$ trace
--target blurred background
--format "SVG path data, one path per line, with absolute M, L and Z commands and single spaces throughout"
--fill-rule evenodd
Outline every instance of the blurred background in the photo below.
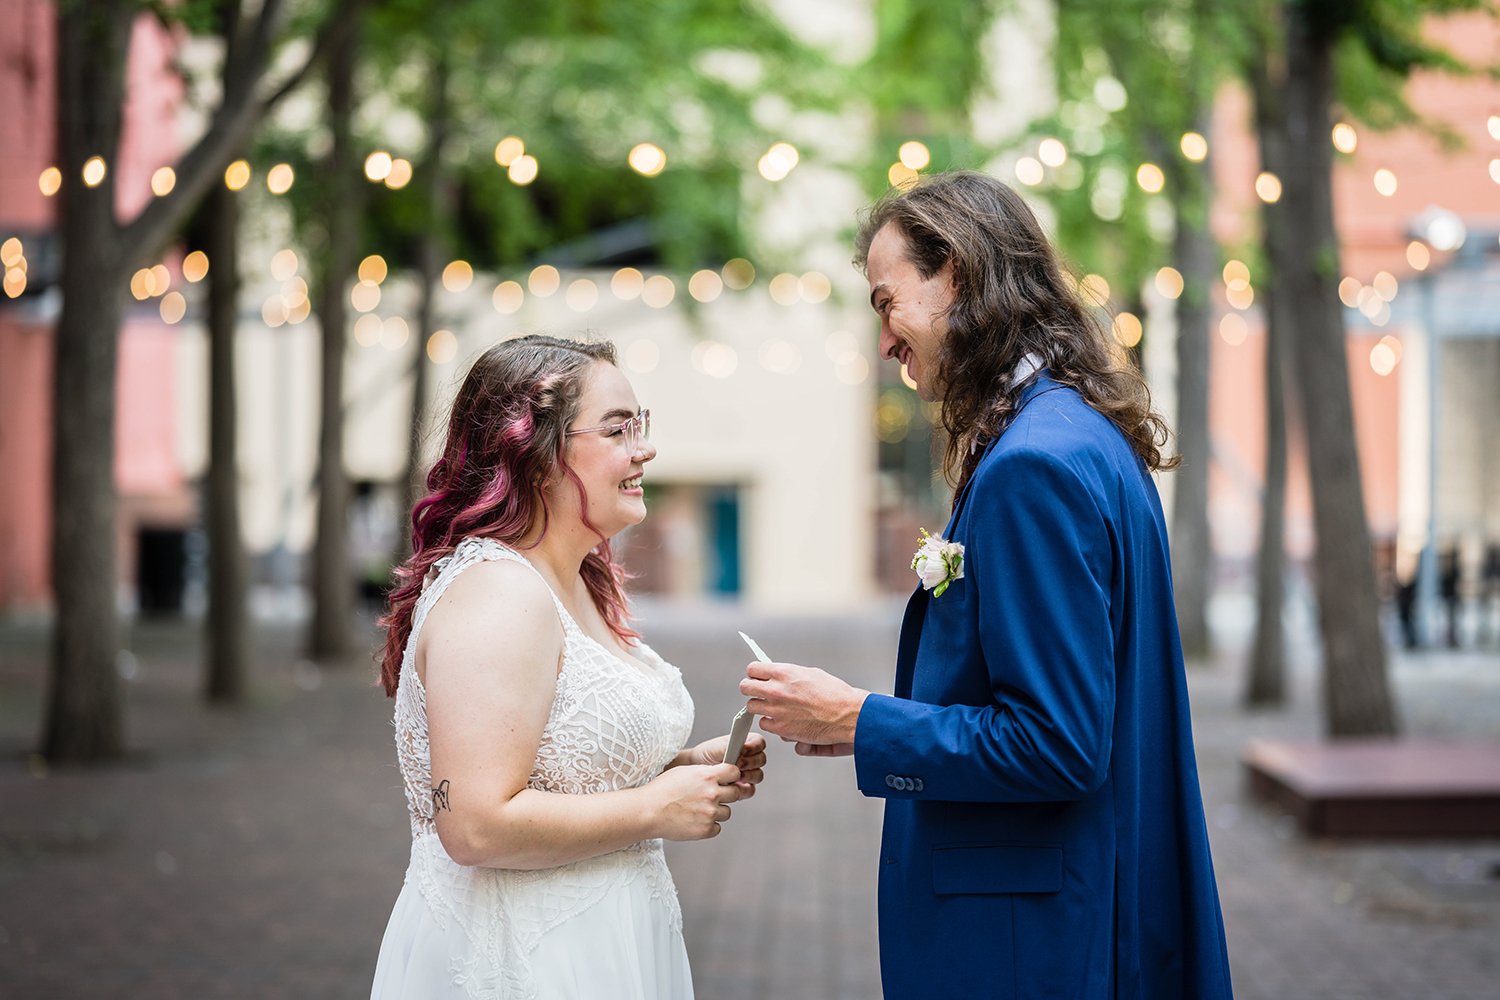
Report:
M 850 255 L 860 207 L 935 170 L 981 169 L 1020 189 L 1173 428 L 1182 468 L 1157 477 L 1170 520 L 1177 601 L 1239 993 L 1267 997 L 1482 996 L 1499 972 L 1500 833 L 1333 847 L 1241 788 L 1240 755 L 1254 738 L 1500 742 L 1500 14 L 1488 0 L 1340 4 L 1297 0 L 867 0 L 525 4 L 460 0 L 100 0 L 86 4 L 0 0 L 0 787 L 0 986 L 10 994 L 155 996 L 360 995 L 407 843 L 384 702 L 371 688 L 374 626 L 456 384 L 486 346 L 527 332 L 610 339 L 654 424 L 646 522 L 618 539 L 646 637 L 683 667 L 707 737 L 732 710 L 744 624 L 775 654 L 822 664 L 885 691 L 918 528 L 940 531 L 950 501 L 936 412 L 876 350 L 877 324 Z M 860 800 L 842 765 L 786 759 L 784 792 L 734 831 L 765 865 L 683 852 L 677 863 L 701 996 L 871 996 L 876 805 Z M 1474 780 L 1500 798 L 1500 758 L 1485 757 Z M 103 886 L 118 913 L 82 901 Z

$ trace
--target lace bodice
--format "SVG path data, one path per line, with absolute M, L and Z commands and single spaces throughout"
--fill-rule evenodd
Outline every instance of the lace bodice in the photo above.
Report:
M 581 795 L 643 785 L 663 771 L 686 741 L 693 723 L 693 706 L 678 671 L 642 642 L 636 649 L 649 671 L 626 661 L 582 631 L 555 594 L 551 595 L 564 630 L 564 653 L 554 699 L 528 783 L 532 789 Z M 397 751 L 414 836 L 434 830 L 431 774 L 424 686 L 415 669 L 415 649 L 427 615 L 446 589 L 465 569 L 483 560 L 507 560 L 535 569 L 522 555 L 491 539 L 468 538 L 438 564 L 439 574 L 418 602 L 401 669 L 394 714 Z

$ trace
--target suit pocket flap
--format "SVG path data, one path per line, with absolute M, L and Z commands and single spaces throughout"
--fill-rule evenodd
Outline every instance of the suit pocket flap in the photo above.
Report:
M 934 848 L 933 853 L 933 880 L 935 894 L 1055 893 L 1062 888 L 1062 848 L 1055 846 L 1031 845 L 977 845 Z

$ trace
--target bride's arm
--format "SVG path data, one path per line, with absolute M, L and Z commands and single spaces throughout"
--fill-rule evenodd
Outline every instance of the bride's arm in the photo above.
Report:
M 525 787 L 552 704 L 563 643 L 562 629 L 547 589 L 529 569 L 514 563 L 495 562 L 473 566 L 452 583 L 429 615 L 418 652 L 424 673 L 437 833 L 451 859 L 463 865 L 529 869 L 549 867 L 603 854 L 655 836 L 684 841 L 713 836 L 729 815 L 728 804 L 742 797 L 738 769 L 729 765 L 676 767 L 641 788 L 587 795 L 553 794 Z

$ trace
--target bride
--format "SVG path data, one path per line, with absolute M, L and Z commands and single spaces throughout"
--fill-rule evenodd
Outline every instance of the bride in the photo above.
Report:
M 427 476 L 427 495 L 413 510 L 413 548 L 387 616 L 381 681 L 395 700 L 395 736 L 413 836 L 410 866 L 383 938 L 371 998 L 609 998 L 672 1000 L 693 996 L 675 888 L 664 860 L 662 841 L 715 837 L 735 801 L 751 797 L 763 775 L 765 739 L 753 733 L 737 763 L 724 763 L 725 736 L 684 749 L 694 710 L 678 670 L 658 657 L 628 625 L 621 570 L 612 559 L 608 538 L 645 518 L 641 471 L 657 452 L 649 442 L 649 415 L 616 365 L 612 345 L 531 336 L 493 346 L 474 363 L 454 401 L 443 453 Z

